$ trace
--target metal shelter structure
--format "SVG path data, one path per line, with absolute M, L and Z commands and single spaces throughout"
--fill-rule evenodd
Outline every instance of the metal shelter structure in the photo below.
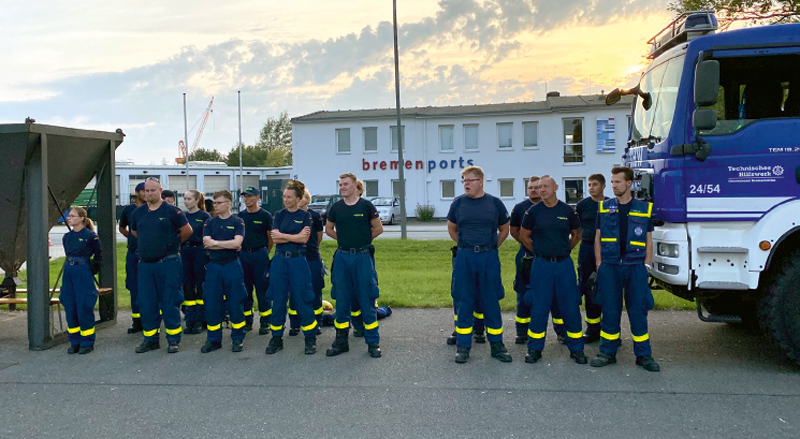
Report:
M 112 294 L 99 297 L 100 322 L 98 328 L 115 324 L 117 307 L 116 252 L 115 150 L 125 139 L 121 128 L 112 133 L 36 124 L 30 118 L 22 124 L 0 124 L 0 155 L 4 164 L 0 171 L 0 266 L 6 273 L 2 286 L 12 288 L 21 265 L 27 260 L 29 350 L 46 349 L 66 340 L 66 333 L 56 333 L 50 323 L 50 285 L 48 247 L 48 234 L 63 211 L 67 209 L 93 177 L 97 176 L 97 219 L 103 257 L 99 274 L 99 286 L 111 288 Z

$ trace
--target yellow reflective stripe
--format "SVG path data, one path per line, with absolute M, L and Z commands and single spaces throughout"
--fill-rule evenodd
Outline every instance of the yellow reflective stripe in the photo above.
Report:
M 339 323 L 341 322 L 335 321 L 334 322 L 335 328 L 338 329 L 345 329 L 349 328 L 349 322 Z
M 378 327 L 378 322 L 377 320 L 374 322 L 369 324 L 365 324 L 364 327 L 367 331 L 368 330 L 374 329 Z
M 600 201 L 598 207 L 598 211 L 601 213 L 608 213 L 609 211 L 609 209 L 604 209 L 604 205 L 603 201 Z
M 567 337 L 575 339 L 582 338 L 582 332 L 571 332 L 567 331 Z
M 272 309 L 269 310 L 261 312 L 259 312 L 260 316 L 264 317 L 269 316 L 272 314 Z
M 651 217 L 652 211 L 652 203 L 648 203 L 648 209 L 646 213 L 644 212 L 635 212 L 633 211 L 629 212 L 630 217 L 631 216 L 642 217 Z
M 208 325 L 207 328 L 208 331 L 216 331 L 221 329 L 221 324 L 216 324 L 218 325 Z
M 556 324 L 563 325 L 564 323 L 563 319 L 557 318 L 552 318 L 553 324 Z
M 490 335 L 499 335 L 503 333 L 503 329 L 502 327 L 497 329 L 487 327 L 486 330 Z
M 169 335 L 176 335 L 182 332 L 182 328 L 180 327 L 176 328 L 178 329 L 166 329 L 166 333 Z
M 163 313 L 160 309 L 159 311 L 159 315 L 162 315 Z
M 196 305 L 204 305 L 204 301 L 203 299 L 200 299 L 196 300 Z
M 619 339 L 620 335 L 620 333 L 612 334 L 607 333 L 601 330 L 600 335 L 603 338 L 609 340 L 614 340 Z
M 140 313 L 132 313 L 132 318 L 140 318 Z
M 80 335 L 83 336 L 89 336 L 95 334 L 95 329 L 94 327 L 87 330 L 80 330 Z
M 147 337 L 155 336 L 157 334 L 158 330 L 156 329 L 152 330 L 144 330 L 143 333 L 144 336 Z
M 515 317 L 517 323 L 530 323 L 531 320 L 530 317 L 524 318 L 517 316 Z
M 617 239 L 615 238 L 601 238 L 601 242 L 617 242 Z
M 458 321 L 458 316 L 456 315 L 454 315 L 454 321 Z
M 593 324 L 597 324 L 601 323 L 601 318 L 596 318 L 594 319 L 586 317 L 585 319 L 586 323 Z
M 243 321 L 239 323 L 231 323 L 231 327 L 234 329 L 240 329 L 246 325 L 246 323 L 247 322 Z
M 317 323 L 315 319 L 311 324 L 306 326 L 302 326 L 301 329 L 305 332 L 309 331 L 313 329 L 317 326 Z
M 182 302 L 182 306 L 196 306 L 197 302 L 193 300 L 191 301 L 186 301 Z
M 535 339 L 540 339 L 545 337 L 545 332 L 537 333 L 532 332 L 529 328 L 528 332 L 528 336 Z
M 357 310 L 359 311 L 351 311 L 350 314 L 353 317 L 361 316 L 362 314 L 361 310 Z
M 273 331 L 278 331 L 283 329 L 284 327 L 285 326 L 281 325 L 278 326 L 270 324 L 270 329 Z
M 456 327 L 456 332 L 459 334 L 471 334 L 473 329 L 472 327 L 464 328 Z
M 480 319 L 484 319 L 484 314 L 475 312 L 473 312 L 474 319 L 475 318 Z
M 630 241 L 630 244 L 637 246 L 639 246 L 646 247 L 646 243 L 642 242 L 634 241 Z
M 287 311 L 289 315 L 297 315 L 297 311 L 290 308 Z
M 645 333 L 645 334 L 641 336 L 637 336 L 632 334 L 633 341 L 636 342 L 643 342 L 649 340 L 649 333 Z
M 76 327 L 74 328 L 68 328 L 68 333 L 72 334 L 79 333 L 80 331 L 80 327 Z
M 251 310 L 245 310 L 244 313 L 245 316 L 249 316 L 253 314 L 253 311 Z
M 319 315 L 323 313 L 324 311 L 325 310 L 321 307 L 315 310 L 314 311 L 315 315 Z

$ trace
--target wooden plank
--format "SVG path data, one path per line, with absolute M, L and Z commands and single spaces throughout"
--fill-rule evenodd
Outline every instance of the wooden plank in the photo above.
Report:
M 102 287 L 97 289 L 98 291 L 98 295 L 106 295 L 111 293 L 112 292 L 112 288 L 108 287 Z M 15 290 L 16 294 L 27 294 L 27 289 L 21 288 Z M 61 290 L 59 289 L 55 289 L 55 293 L 53 294 L 60 294 Z M 48 290 L 52 293 L 54 291 L 52 290 Z

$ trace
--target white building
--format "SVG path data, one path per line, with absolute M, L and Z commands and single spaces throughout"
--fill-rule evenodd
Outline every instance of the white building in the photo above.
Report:
M 559 185 L 559 198 L 573 204 L 588 194 L 586 178 L 591 174 L 602 173 L 608 177 L 611 168 L 622 163 L 622 155 L 627 137 L 632 97 L 627 97 L 615 105 L 605 106 L 603 95 L 561 97 L 552 91 L 546 101 L 466 106 L 409 108 L 402 109 L 402 131 L 408 217 L 414 217 L 416 204 L 435 206 L 435 217 L 446 217 L 452 199 L 462 193 L 460 170 L 471 164 L 481 166 L 486 174 L 485 191 L 501 198 L 509 209 L 526 197 L 525 188 L 530 175 L 551 175 Z M 338 175 L 351 171 L 365 182 L 367 197 L 398 195 L 399 189 L 395 109 L 375 109 L 369 110 L 321 111 L 292 119 L 294 174 L 316 194 L 338 193 Z

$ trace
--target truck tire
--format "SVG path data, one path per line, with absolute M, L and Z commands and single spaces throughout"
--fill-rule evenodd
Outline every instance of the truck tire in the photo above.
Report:
M 800 364 L 800 288 L 800 251 L 796 250 L 775 261 L 765 280 L 764 291 L 759 310 L 763 325 L 786 355 Z

